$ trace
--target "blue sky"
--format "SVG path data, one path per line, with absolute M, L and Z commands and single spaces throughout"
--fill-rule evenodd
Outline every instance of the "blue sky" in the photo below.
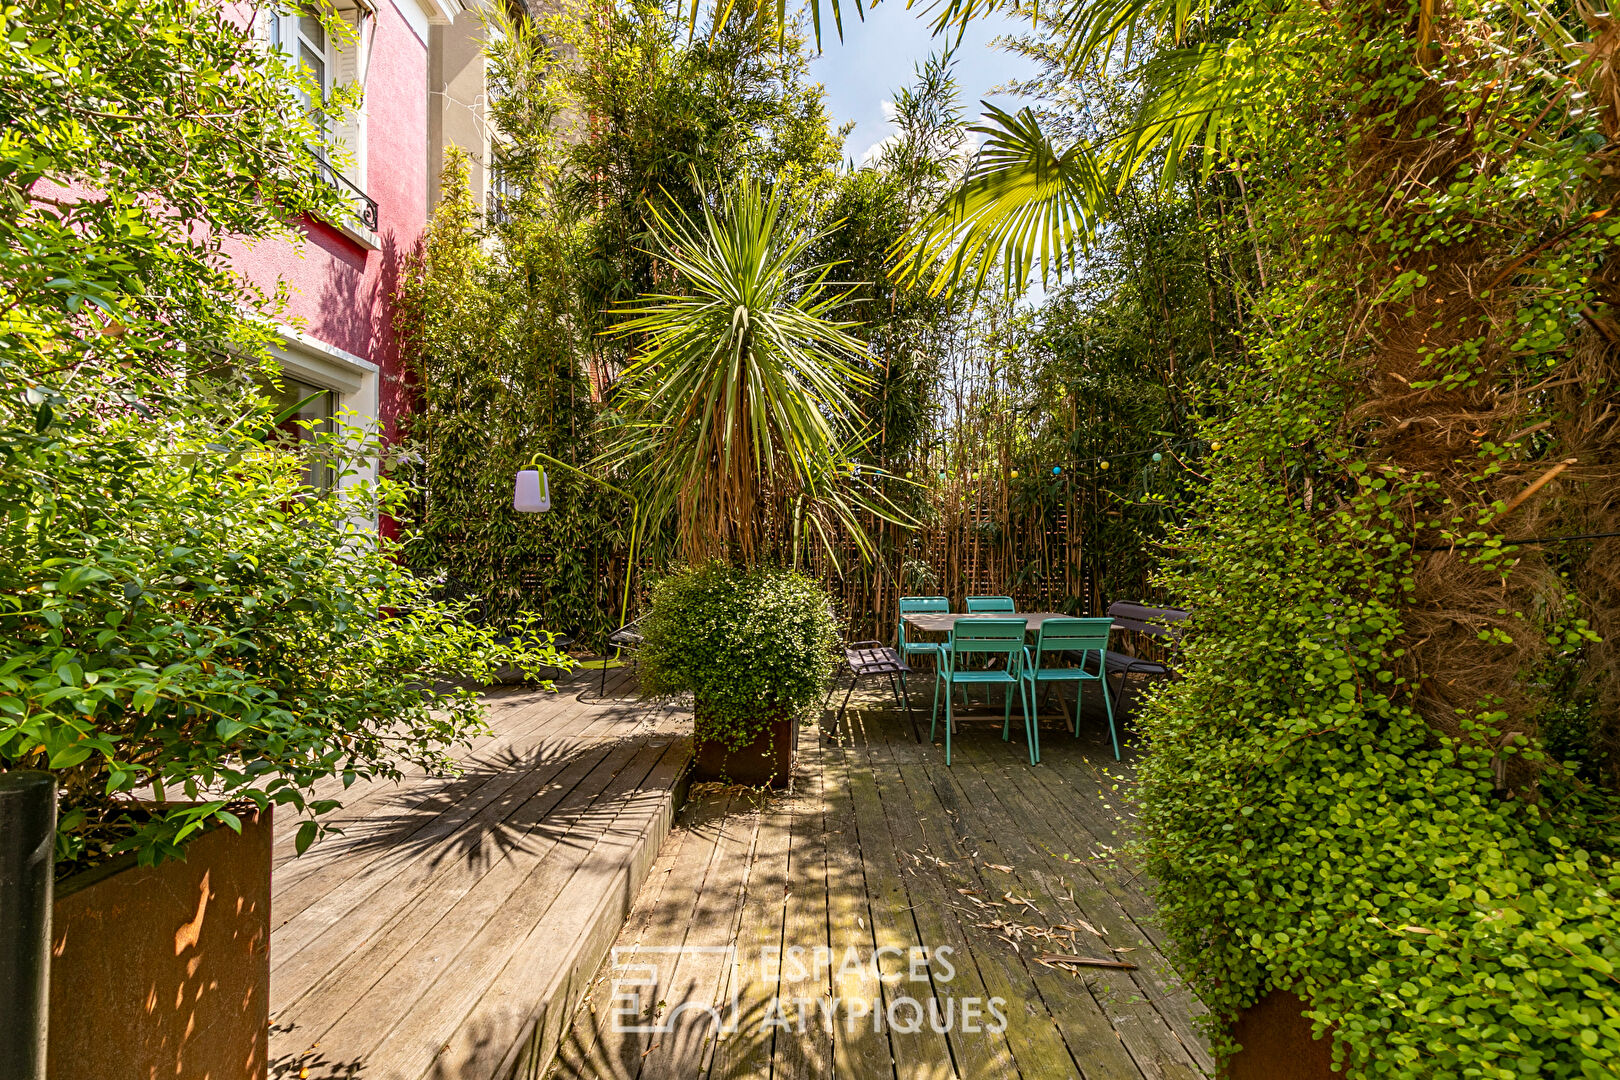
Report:
M 824 11 L 824 52 L 810 63 L 810 76 L 825 85 L 829 113 L 839 121 L 856 120 L 856 128 L 845 138 L 845 156 L 859 162 L 866 151 L 894 130 L 884 115 L 884 103 L 891 101 L 898 88 L 912 81 L 914 67 L 945 46 L 947 40 L 930 37 L 924 0 L 908 11 L 903 0 L 890 0 L 867 12 L 864 23 L 852 20 L 853 4 L 846 15 L 844 40 L 840 43 Z M 958 50 L 955 72 L 965 113 L 971 118 L 980 115 L 979 101 L 987 97 L 990 87 L 1033 74 L 1033 66 L 1022 58 L 989 45 L 994 38 L 1024 25 L 996 17 L 975 21 Z M 1001 108 L 1009 108 L 1014 102 L 1004 97 L 989 98 Z

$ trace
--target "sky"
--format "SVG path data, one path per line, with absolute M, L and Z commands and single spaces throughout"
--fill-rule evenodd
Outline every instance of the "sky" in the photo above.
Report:
M 867 11 L 864 23 L 845 16 L 844 39 L 841 43 L 824 13 L 824 52 L 810 63 L 810 76 L 825 86 L 829 114 L 838 122 L 854 120 L 857 125 L 845 139 L 844 154 L 858 164 L 869 150 L 894 130 L 885 113 L 899 87 L 913 82 L 914 70 L 930 53 L 942 50 L 949 40 L 930 36 L 924 0 L 908 11 L 903 0 L 891 0 Z M 989 97 L 990 87 L 1034 75 L 1034 65 L 1022 58 L 989 45 L 996 36 L 1021 29 L 1024 24 L 993 17 L 973 22 L 957 53 L 956 77 L 965 114 L 971 119 L 982 113 L 978 102 L 986 97 L 999 107 L 1010 110 L 1016 102 L 1005 96 Z

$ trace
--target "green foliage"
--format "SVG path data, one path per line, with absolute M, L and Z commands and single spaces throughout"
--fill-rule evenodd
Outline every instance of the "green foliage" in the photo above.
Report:
M 1269 86 L 1243 119 L 1252 134 L 1225 149 L 1250 190 L 1264 291 L 1245 326 L 1249 347 L 1202 434 L 1219 445 L 1186 525 L 1175 530 L 1161 584 L 1194 611 L 1182 681 L 1165 688 L 1142 718 L 1148 751 L 1141 777 L 1145 847 L 1182 966 L 1218 1017 L 1278 987 L 1307 999 L 1352 1076 L 1598 1077 L 1620 1068 L 1618 799 L 1598 747 L 1552 758 L 1615 692 L 1613 575 L 1586 542 L 1514 545 L 1510 538 L 1613 530 L 1613 480 L 1601 468 L 1552 484 L 1586 462 L 1614 461 L 1615 433 L 1605 413 L 1617 387 L 1614 252 L 1620 230 L 1601 224 L 1614 201 L 1615 113 L 1579 104 L 1594 86 L 1613 86 L 1613 54 L 1578 41 L 1539 12 L 1460 4 L 1415 38 L 1416 13 L 1366 5 L 1294 7 L 1282 18 L 1244 26 L 1242 5 L 1215 29 L 1240 84 Z M 1284 28 L 1289 50 L 1264 48 Z
M 775 555 L 773 540 L 787 534 L 795 554 L 802 534 L 842 532 L 865 544 L 859 511 L 883 509 L 877 502 L 860 498 L 866 484 L 845 465 L 856 418 L 851 392 L 869 380 L 858 366 L 865 348 L 836 317 L 850 295 L 826 287 L 830 266 L 806 264 L 804 254 L 817 237 L 781 219 L 780 199 L 745 181 L 715 212 L 705 208 L 701 226 L 684 217 L 671 220 L 657 214 L 659 251 L 683 292 L 643 297 L 638 306 L 623 308 L 611 334 L 640 337 L 640 350 L 616 391 L 623 426 L 604 458 L 629 469 L 651 523 L 673 517 L 684 555 L 693 566 L 716 557 L 749 563 Z
M 483 617 L 498 622 L 521 612 L 544 613 L 548 626 L 584 641 L 597 640 L 616 626 L 619 606 L 610 560 L 613 546 L 627 536 L 623 502 L 561 469 L 549 474 L 555 508 L 547 514 L 520 514 L 511 508 L 513 476 L 539 451 L 577 465 L 587 463 L 593 448 L 594 409 L 581 363 L 570 262 L 579 249 L 567 208 L 554 202 L 540 172 L 556 160 L 533 131 L 524 133 L 526 175 L 514 166 L 508 174 L 523 180 L 503 219 L 487 228 L 468 188 L 465 157 L 452 151 L 443 174 L 443 192 L 426 231 L 420 255 L 402 277 L 399 300 L 408 361 L 419 376 L 419 401 L 408 428 L 422 493 L 409 516 L 418 533 L 406 550 L 412 566 L 443 578 L 447 594 L 475 600 Z
M 638 654 L 644 691 L 652 696 L 668 696 L 691 692 L 697 701 L 696 734 L 701 739 L 720 741 L 733 750 L 742 748 L 774 718 L 796 714 L 821 700 L 832 672 L 837 635 L 826 593 L 821 584 L 797 572 L 773 568 L 743 569 L 714 562 L 664 578 L 654 587 L 650 609 L 641 626 L 646 641 Z
M 424 690 L 423 683 L 492 682 L 498 659 L 491 631 L 467 626 L 462 608 L 430 602 L 427 583 L 399 566 L 397 546 L 354 523 L 397 508 L 402 493 L 394 485 L 353 479 L 335 497 L 313 498 L 297 457 L 265 444 L 261 432 L 271 419 L 264 405 L 247 404 L 244 424 L 221 431 L 214 401 L 169 411 L 160 429 L 137 417 L 97 425 L 93 442 L 82 424 L 14 442 L 0 477 L 0 583 L 8 600 L 1 607 L 0 760 L 51 769 L 67 795 L 57 848 L 64 870 L 133 849 L 146 861 L 173 856 L 196 830 L 214 822 L 235 823 L 232 806 L 277 804 L 320 814 L 338 802 L 308 798 L 320 779 L 399 775 L 402 761 L 441 771 L 453 765 L 446 748 L 484 729 L 475 691 L 455 688 Z M 351 435 L 344 443 L 322 434 L 317 445 L 346 475 L 350 457 L 375 458 L 382 450 Z M 156 798 L 192 803 L 149 816 L 132 811 L 131 800 L 149 784 Z M 533 634 L 516 646 L 531 667 L 554 657 Z
M 803 43 L 792 33 L 781 39 L 761 8 L 738 8 L 718 32 L 690 34 L 678 11 L 659 0 L 639 0 L 606 8 L 582 5 L 545 22 L 545 33 L 558 44 L 555 78 L 578 131 L 569 141 L 563 185 L 570 203 L 590 209 L 578 265 L 582 326 L 592 332 L 609 324 L 612 306 L 666 289 L 667 283 L 656 244 L 652 205 L 667 215 L 700 217 L 705 203 L 703 188 L 716 192 L 744 177 L 767 183 L 790 176 L 800 183 L 816 183 L 838 162 L 838 145 L 831 135 L 819 85 L 809 79 Z
M 719 36 L 686 41 L 684 27 L 657 4 L 565 10 L 533 27 L 509 24 L 491 47 L 494 83 L 495 165 L 509 195 L 495 221 L 484 222 L 453 162 L 422 251 L 401 292 L 409 361 L 421 375 L 421 408 L 410 428 L 425 496 L 415 509 L 422 536 L 409 549 L 413 566 L 442 575 L 452 595 L 474 596 L 489 615 L 541 611 L 549 625 L 592 643 L 616 625 L 630 515 L 621 499 L 560 469 L 550 473 L 555 509 L 544 515 L 518 515 L 510 509 L 512 475 L 537 451 L 585 467 L 599 454 L 601 417 L 592 393 L 618 375 L 635 341 L 601 336 L 613 303 L 672 288 L 672 273 L 655 246 L 653 211 L 700 216 L 706 208 L 698 184 L 737 177 L 816 177 L 836 159 L 816 85 L 807 82 L 803 53 L 795 41 L 785 49 L 739 20 Z M 654 531 L 650 549 L 661 555 L 666 534 Z
M 398 487 L 359 481 L 326 498 L 302 485 L 298 459 L 265 445 L 276 416 L 240 383 L 204 378 L 233 364 L 248 374 L 274 375 L 264 356 L 272 326 L 247 312 L 276 308 L 230 274 L 220 248 L 225 236 L 293 239 L 287 221 L 344 213 L 335 192 L 312 180 L 305 149 L 319 134 L 296 102 L 299 75 L 213 7 L 182 2 L 89 4 L 52 0 L 5 10 L 0 75 L 0 290 L 6 298 L 0 336 L 0 594 L 0 768 L 44 768 L 55 772 L 63 793 L 57 853 L 63 872 L 132 849 L 144 862 L 171 856 L 205 825 L 238 826 L 241 805 L 275 803 L 319 814 L 337 802 L 310 799 L 318 780 L 396 774 L 401 761 L 444 766 L 446 747 L 480 728 L 476 705 L 468 692 L 434 689 L 435 680 L 486 675 L 497 657 L 487 633 L 466 629 L 457 608 L 428 602 L 422 583 L 400 570 L 393 545 L 351 525 L 398 505 Z M 329 436 L 318 450 L 342 469 L 378 448 Z M 525 642 L 513 651 L 535 661 L 547 652 Z M 299 833 L 302 847 L 320 830 L 313 820 Z

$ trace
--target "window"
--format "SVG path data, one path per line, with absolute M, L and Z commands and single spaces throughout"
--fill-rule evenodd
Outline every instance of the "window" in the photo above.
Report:
M 320 177 L 347 197 L 356 222 L 374 233 L 378 226 L 377 204 L 366 193 L 365 113 L 352 91 L 363 101 L 366 62 L 376 18 L 370 7 L 352 0 L 339 0 L 335 10 L 336 20 L 328 25 L 311 12 L 271 13 L 266 17 L 264 32 L 269 44 L 296 62 L 313 85 L 300 90 L 302 104 L 322 129 L 321 145 L 310 147 Z
M 508 219 L 511 205 L 519 195 L 518 185 L 506 172 L 497 165 L 492 165 L 488 173 L 488 184 L 486 213 L 490 224 L 504 224 Z
M 306 88 L 300 95 L 307 111 L 321 120 L 324 130 L 327 125 L 326 110 L 333 86 L 332 75 L 334 64 L 329 50 L 328 35 L 319 18 L 310 14 L 272 14 L 268 17 L 271 43 L 294 58 L 309 76 L 319 95 L 319 100 L 312 100 Z
M 319 433 L 333 433 L 336 410 L 336 395 L 333 391 L 309 384 L 283 375 L 278 383 L 265 383 L 260 387 L 278 415 L 297 406 L 296 410 L 284 420 L 273 438 L 276 443 L 302 455 L 305 459 L 304 482 L 315 490 L 328 491 L 333 485 L 333 468 L 313 446 Z

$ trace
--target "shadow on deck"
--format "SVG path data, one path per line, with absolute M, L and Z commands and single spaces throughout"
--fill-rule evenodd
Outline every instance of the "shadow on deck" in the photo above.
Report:
M 1087 701 L 1078 739 L 1052 702 L 1041 730 L 1042 764 L 1030 767 L 1018 723 L 1011 744 L 1001 739 L 1001 703 L 960 711 L 952 767 L 944 766 L 942 745 L 918 744 L 886 689 L 855 692 L 846 729 L 836 740 L 804 733 L 793 791 L 772 796 L 722 786 L 695 788 L 560 1049 L 552 1075 L 560 1078 L 773 1077 L 1150 1078 L 1207 1076 L 1214 1064 L 1194 1021 L 1202 1010 L 1164 956 L 1162 935 L 1138 869 L 1118 851 L 1131 834 L 1130 761 L 1115 763 L 1099 703 Z M 1081 966 L 1064 959 L 1076 957 L 1134 965 L 1133 969 Z M 925 683 L 912 698 L 929 705 Z M 916 717 L 926 739 L 927 708 Z
M 344 830 L 299 857 L 293 851 L 294 818 L 278 830 L 272 895 L 271 1077 L 403 1080 L 492 1078 L 549 1058 L 571 1009 L 618 931 L 671 824 L 690 755 L 689 720 L 679 711 L 638 702 L 623 670 L 610 675 L 606 697 L 599 692 L 598 673 L 584 670 L 554 692 L 519 687 L 492 690 L 487 699 L 493 732 L 463 754 L 461 776 L 355 785 L 331 820 Z

